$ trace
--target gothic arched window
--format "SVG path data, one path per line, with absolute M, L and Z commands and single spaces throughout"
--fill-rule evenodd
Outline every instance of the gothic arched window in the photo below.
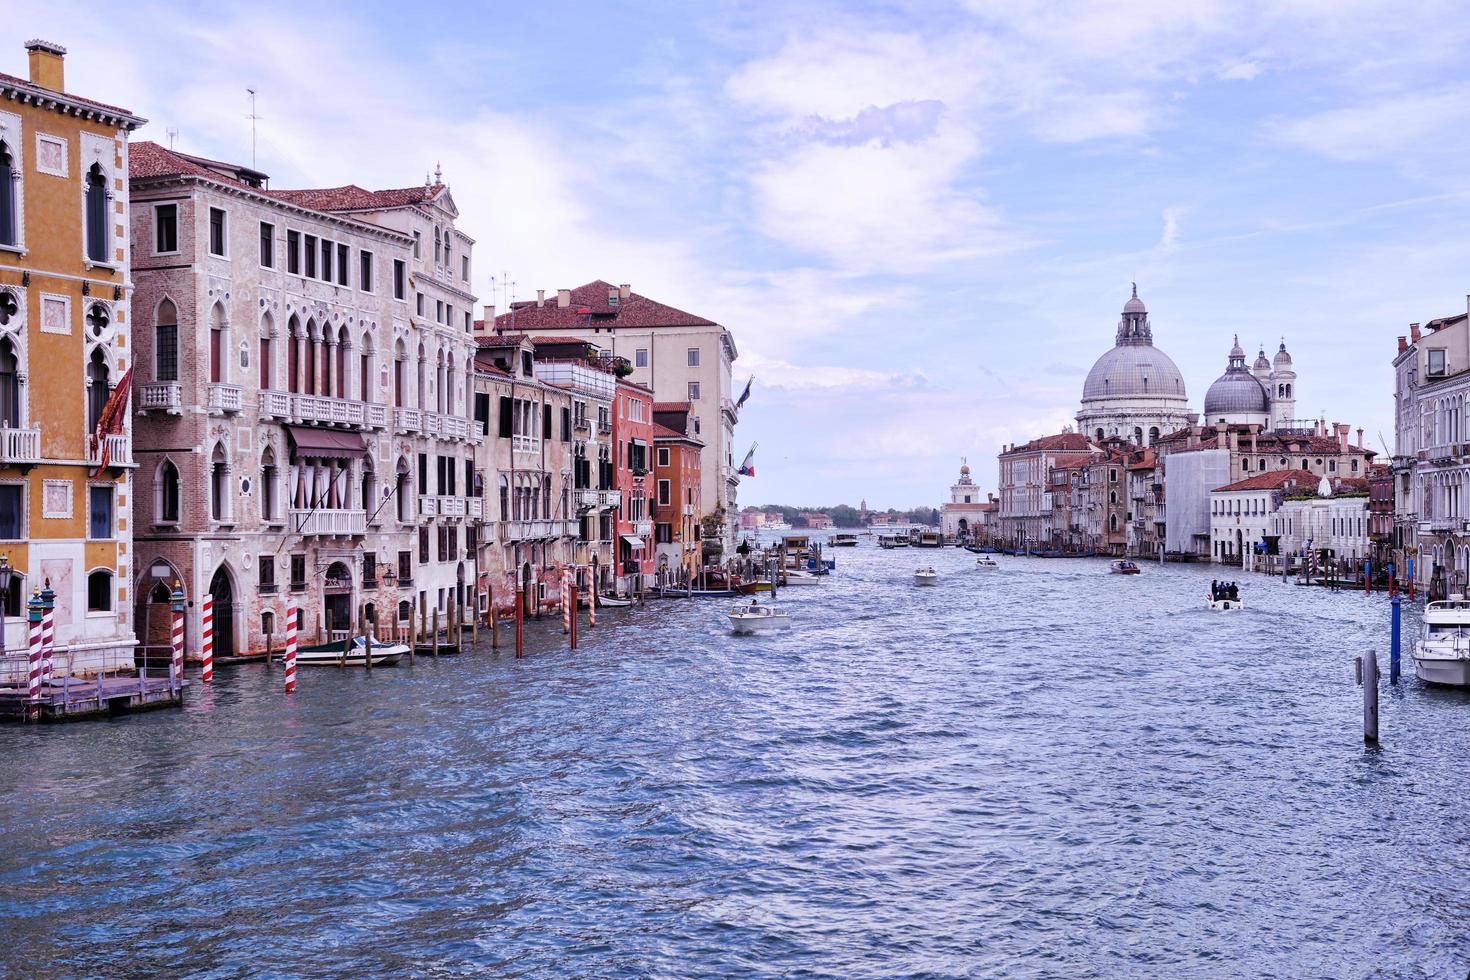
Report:
M 87 428 L 89 432 L 95 431 L 110 393 L 109 384 L 109 371 L 103 351 L 99 348 L 94 350 L 87 367 L 87 378 L 89 382 L 87 393 Z
M 108 258 L 107 252 L 106 177 L 99 164 L 94 164 L 87 173 L 85 183 L 85 220 L 87 257 L 96 262 L 106 262 Z
M 159 468 L 157 480 L 158 488 L 156 498 L 156 516 L 159 523 L 179 523 L 181 505 L 179 472 L 171 461 L 165 460 Z
M 0 339 L 0 428 L 21 428 L 21 407 L 19 373 L 19 361 L 12 341 L 8 338 Z
M 13 157 L 8 146 L 4 141 L 0 141 L 0 244 L 15 245 L 18 241 L 18 227 L 15 185 L 17 175 Z

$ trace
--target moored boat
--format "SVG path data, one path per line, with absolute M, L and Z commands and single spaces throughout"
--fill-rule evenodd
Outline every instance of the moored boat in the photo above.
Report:
M 339 642 L 298 646 L 296 660 L 299 665 L 354 666 L 365 666 L 369 655 L 362 636 L 352 638 L 351 645 L 344 650 L 345 643 Z M 409 649 L 405 644 L 373 640 L 371 648 L 371 666 L 394 666 Z M 284 660 L 284 651 L 276 656 L 276 660 Z
M 937 584 L 938 572 L 931 566 L 916 569 L 914 576 L 915 584 L 919 586 L 933 586 Z
M 612 608 L 625 607 L 629 607 L 633 605 L 634 601 L 632 597 L 624 597 L 609 593 L 597 595 L 597 603 L 599 607 L 607 607 Z
M 772 583 L 768 580 L 756 580 L 758 581 L 745 582 L 740 584 L 735 587 L 735 591 L 739 594 L 744 595 L 748 595 L 760 593 L 768 593 L 772 591 Z
M 790 616 L 776 607 L 767 605 L 763 606 L 753 601 L 748 605 L 736 607 L 727 614 L 734 635 L 747 635 L 774 631 L 788 628 L 790 624 Z
M 787 570 L 785 577 L 785 585 L 790 586 L 809 586 L 818 585 L 821 581 L 821 577 L 806 571 L 794 570 Z
M 1427 603 L 1423 618 L 1423 632 L 1414 649 L 1415 671 L 1417 677 L 1428 683 L 1451 686 L 1470 687 L 1470 603 L 1462 594 L 1456 593 L 1444 600 Z

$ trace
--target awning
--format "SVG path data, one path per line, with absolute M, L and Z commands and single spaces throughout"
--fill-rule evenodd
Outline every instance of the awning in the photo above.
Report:
M 642 539 L 632 535 L 622 535 L 622 540 L 629 545 L 631 550 L 641 550 L 645 547 Z
M 299 455 L 317 458 L 335 458 L 350 459 L 366 455 L 368 450 L 365 442 L 359 433 L 289 425 L 285 427 Z

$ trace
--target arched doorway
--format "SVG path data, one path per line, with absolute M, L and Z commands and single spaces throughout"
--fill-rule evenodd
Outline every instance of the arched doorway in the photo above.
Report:
M 455 591 L 457 608 L 457 616 L 462 614 L 465 601 L 465 567 L 463 562 L 458 562 L 456 572 L 456 587 Z
M 353 630 L 351 596 L 352 582 L 351 571 L 344 562 L 333 562 L 327 569 L 323 587 L 323 605 L 327 631 L 330 635 L 334 631 L 349 631 Z
M 233 612 L 234 598 L 230 577 L 225 567 L 221 566 L 214 574 L 208 590 L 213 600 L 213 655 L 217 658 L 235 656 Z
M 522 564 L 522 583 L 523 611 L 528 614 L 534 612 L 534 598 L 532 587 L 532 565 L 527 562 Z

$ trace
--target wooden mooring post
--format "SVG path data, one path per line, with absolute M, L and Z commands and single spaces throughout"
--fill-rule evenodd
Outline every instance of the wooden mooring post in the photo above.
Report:
M 523 649 L 524 597 L 521 589 L 517 588 L 515 598 L 515 650 L 517 659 L 523 657 Z
M 432 617 L 432 655 L 437 658 L 439 655 L 439 611 L 437 607 L 433 610 Z
M 1375 651 L 1371 650 L 1365 655 L 1357 658 L 1357 679 L 1363 690 L 1363 736 L 1365 743 L 1376 744 L 1379 740 L 1379 714 L 1378 691 L 1379 669 Z

